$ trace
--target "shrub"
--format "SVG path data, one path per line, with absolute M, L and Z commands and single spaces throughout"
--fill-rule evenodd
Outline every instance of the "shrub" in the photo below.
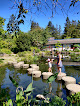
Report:
M 79 48 L 77 48 L 73 51 L 78 52 L 80 51 Z
M 20 36 L 16 39 L 16 43 L 18 50 L 19 48 L 19 52 L 30 50 L 31 43 L 30 39 L 30 35 L 29 37 L 28 35 L 24 33 L 25 34 L 19 35 Z
M 40 49 L 36 47 L 32 47 L 29 49 L 33 52 L 34 49 L 35 51 L 35 53 L 39 53 L 40 51 Z
M 5 48 L 1 48 L 3 49 L 0 49 L 0 53 L 12 54 L 10 53 L 12 53 L 10 49 Z

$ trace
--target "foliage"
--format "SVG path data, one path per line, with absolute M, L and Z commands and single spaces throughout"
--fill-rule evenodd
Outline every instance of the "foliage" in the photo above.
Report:
M 26 104 L 28 106 L 30 106 L 30 103 L 32 99 L 28 99 L 28 98 L 30 95 L 33 89 L 32 87 L 32 83 L 30 83 L 26 89 L 26 90 L 23 91 L 23 87 L 19 87 L 21 86 L 17 87 L 16 91 L 17 95 L 16 93 L 16 98 L 15 102 L 17 105 L 18 106 L 22 106 Z M 10 98 L 7 102 L 3 102 L 3 106 L 9 106 L 9 105 L 13 106 L 12 100 Z M 13 82 L 12 79 L 11 81 Z
M 50 51 L 45 51 L 45 56 L 50 56 Z
M 54 73 L 56 74 L 50 76 L 47 80 L 48 83 L 54 81 L 57 77 L 58 73 Z
M 40 29 L 41 29 L 39 26 L 39 24 L 33 21 L 31 23 L 31 31 L 37 28 Z
M 58 48 L 62 47 L 60 42 L 57 42 L 55 45 L 56 48 Z
M 19 84 L 9 75 L 9 77 L 13 84 L 14 84 L 17 88 Z
M 31 38 L 31 45 L 35 47 L 35 46 L 41 48 L 47 43 L 48 37 L 50 37 L 50 36 L 49 32 L 48 32 L 43 29 L 41 29 L 37 28 L 29 32 L 28 33 Z
M 33 52 L 34 49 L 35 51 L 35 53 L 39 53 L 40 51 L 40 49 L 36 47 L 30 47 L 31 52 Z
M 80 23 L 79 19 L 77 23 L 75 20 L 72 20 L 72 23 L 69 19 L 69 17 L 67 17 L 64 30 L 64 34 L 62 36 L 63 40 L 65 38 L 80 38 L 80 29 L 79 31 L 80 27 Z
M 20 35 L 19 36 L 16 40 L 16 44 L 19 51 L 17 52 L 21 51 L 19 52 L 30 50 L 31 43 L 30 36 L 25 33 Z
M 76 44 L 73 46 L 77 48 L 78 47 L 80 47 L 78 44 Z
M 62 106 L 60 105 L 65 106 L 66 102 L 64 101 L 62 100 L 64 99 L 62 99 L 57 96 L 56 96 L 52 99 L 51 100 L 48 98 L 47 98 L 43 100 L 42 101 L 37 99 L 38 98 L 32 98 L 34 97 L 30 98 L 31 92 L 32 92 L 34 88 L 32 87 L 32 83 L 30 83 L 26 89 L 26 90 L 23 91 L 23 87 L 19 86 L 18 85 L 16 81 L 14 80 L 13 79 L 13 78 L 9 76 L 9 77 L 13 84 L 17 87 L 16 92 L 16 97 L 15 104 L 18 106 L 24 106 L 22 105 L 29 106 L 39 106 L 40 105 L 45 106 L 43 105 L 48 106 L 53 106 L 51 105 L 55 106 L 53 105 L 58 106 Z M 10 99 L 7 100 L 9 101 L 3 102 L 3 106 L 9 106 L 9 105 L 13 106 L 14 104 L 13 105 L 14 102 Z
M 72 61 L 78 61 L 76 62 L 80 61 L 80 55 L 76 55 L 75 53 L 72 53 L 70 54 L 71 58 Z
M 49 21 L 47 26 L 45 30 L 49 32 L 52 38 L 53 36 L 55 39 L 59 39 L 61 37 L 59 36 L 60 30 L 58 32 L 58 28 L 55 28 L 51 21 Z
M 3 48 L 1 49 L 0 50 L 1 53 L 11 54 L 12 53 L 10 49 L 5 48 Z
M 0 59 L 0 64 L 3 63 L 3 59 Z
M 9 21 L 7 25 L 7 31 L 9 31 L 11 33 L 15 33 L 16 36 L 16 32 L 20 30 L 19 29 L 18 21 L 17 21 L 15 16 L 14 15 L 13 13 L 10 17 Z M 13 36 L 14 36 L 14 35 L 13 34 Z
M 65 106 L 66 105 L 66 101 L 65 101 L 61 98 L 57 96 L 56 96 L 52 99 L 51 100 L 51 101 L 49 105 L 50 106 Z
M 80 52 L 80 49 L 79 48 L 75 48 L 74 51 L 76 52 Z
M 67 97 L 68 101 L 70 102 L 70 106 L 73 106 L 71 105 L 76 104 L 78 106 L 80 105 L 80 92 L 79 92 L 75 94 L 71 94 L 73 95 Z
M 4 25 L 5 19 L 1 17 L 0 18 L 0 35 L 4 33 L 3 27 L 5 24 Z

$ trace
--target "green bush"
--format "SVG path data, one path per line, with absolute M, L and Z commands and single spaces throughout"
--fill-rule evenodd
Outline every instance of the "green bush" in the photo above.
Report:
M 32 53 L 34 49 L 35 51 L 35 53 L 39 53 L 40 51 L 40 49 L 36 47 L 31 47 L 30 49 Z
M 10 49 L 5 48 L 1 48 L 3 49 L 0 49 L 0 53 L 12 54 L 10 53 L 12 53 Z
M 45 55 L 48 56 L 51 54 L 50 51 L 45 51 Z
M 80 51 L 79 48 L 77 48 L 73 51 L 78 52 Z
M 19 35 L 19 36 L 16 40 L 16 44 L 19 51 L 20 52 L 30 50 L 31 45 L 30 36 L 24 33 L 25 34 Z

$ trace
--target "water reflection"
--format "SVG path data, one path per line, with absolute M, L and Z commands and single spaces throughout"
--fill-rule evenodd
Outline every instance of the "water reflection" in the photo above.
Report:
M 19 86 L 23 86 L 24 89 L 26 89 L 26 88 L 32 81 L 32 76 L 28 74 L 27 75 L 27 70 L 19 69 L 17 70 L 12 67 L 8 66 L 3 66 L 5 67 L 1 67 L 0 70 L 0 93 L 4 91 L 3 90 L 4 88 L 6 92 L 5 94 L 5 98 L 3 99 L 7 100 L 5 99 L 7 94 L 11 99 L 13 99 L 14 101 L 16 93 L 16 88 L 10 80 L 9 77 L 10 74 L 12 78 L 16 80 L 15 81 L 19 83 Z M 57 94 L 59 97 L 63 97 L 65 99 L 67 95 L 66 96 L 66 91 L 63 85 L 61 84 L 63 83 L 56 80 L 51 83 L 47 83 L 47 80 L 42 79 L 42 77 L 38 78 L 33 78 L 33 88 L 36 88 L 33 91 L 33 97 L 36 97 L 37 94 L 44 94 L 48 97 L 52 97 Z M 77 82 L 80 82 L 80 66 L 63 66 L 62 71 L 63 72 L 65 72 L 68 76 L 72 76 L 77 79 Z M 43 62 L 37 65 L 41 66 L 40 67 L 40 71 L 43 72 L 48 71 L 48 65 L 47 65 Z M 54 64 L 52 69 L 53 71 L 53 73 L 55 73 L 57 69 L 55 64 Z

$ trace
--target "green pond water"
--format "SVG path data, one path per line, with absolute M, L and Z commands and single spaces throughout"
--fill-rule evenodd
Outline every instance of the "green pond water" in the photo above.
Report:
M 32 81 L 32 78 L 29 74 L 28 76 L 27 70 L 20 69 L 18 70 L 14 69 L 14 67 L 7 65 L 0 68 L 0 105 L 1 103 L 1 102 L 7 100 L 7 97 L 12 98 L 10 99 L 15 100 L 16 94 L 16 88 L 13 84 L 9 78 L 9 74 L 17 83 L 18 81 L 20 87 L 21 85 L 25 90 L 26 88 Z M 52 96 L 57 95 L 65 100 L 66 100 L 67 94 L 66 95 L 66 90 L 63 86 L 62 83 L 56 80 L 51 83 L 47 83 L 45 79 L 44 81 L 41 76 L 40 78 L 33 78 L 33 88 L 36 88 L 33 91 L 33 97 L 36 97 L 37 94 L 44 94 L 44 92 L 45 92 L 49 93 L 45 96 L 48 97 L 54 97 Z M 77 83 L 80 82 L 80 66 L 70 66 L 66 65 L 62 67 L 62 72 L 66 73 L 68 76 L 72 76 L 72 77 L 76 78 Z M 41 72 L 48 71 L 48 64 L 47 66 L 44 62 L 41 62 L 37 63 L 40 67 Z M 57 69 L 56 65 L 53 62 L 53 68 L 52 66 L 53 73 L 55 73 Z

